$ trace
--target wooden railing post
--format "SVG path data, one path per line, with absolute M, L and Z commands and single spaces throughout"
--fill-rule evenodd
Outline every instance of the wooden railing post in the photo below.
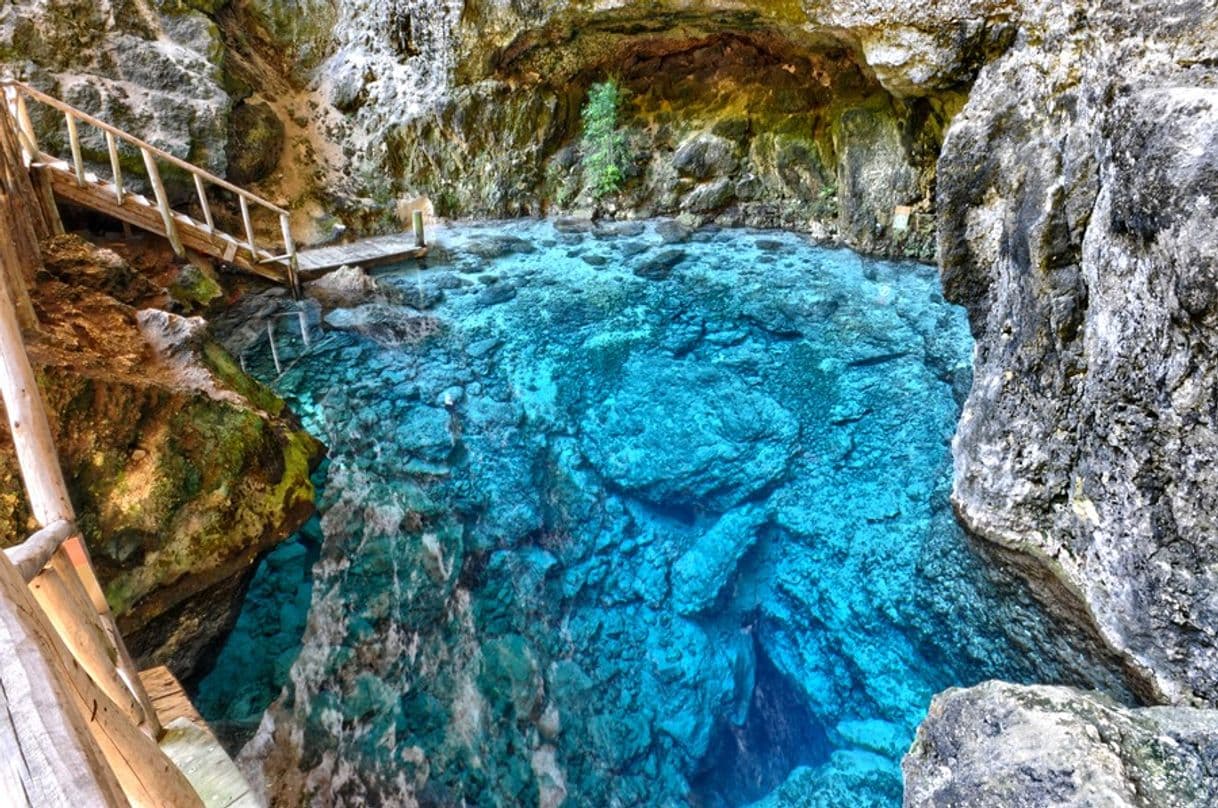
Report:
M 290 214 L 286 212 L 280 214 L 281 230 L 285 246 L 285 253 L 288 263 L 287 269 L 289 282 L 293 295 L 297 299 L 301 298 L 302 292 L 299 277 L 299 265 L 296 248 L 291 230 Z
M 25 154 L 27 166 L 38 160 L 40 152 L 34 128 L 23 96 L 16 90 L 12 88 L 6 88 L 6 94 L 10 93 L 15 109 L 19 135 Z
M 424 215 L 422 210 L 415 210 L 412 215 L 412 223 L 416 246 L 422 248 L 426 246 L 424 227 Z
M 113 182 L 115 189 L 116 202 L 120 205 L 124 203 L 125 194 L 120 157 L 115 136 L 111 132 L 107 131 L 105 135 L 111 165 Z
M 244 194 L 238 194 L 240 210 L 241 214 L 248 248 L 251 254 L 251 260 L 257 264 L 259 257 L 248 202 Z
M 85 183 L 85 170 L 76 119 L 72 112 L 64 112 L 66 120 L 74 171 L 78 187 L 83 187 Z
M 213 233 L 215 229 L 212 213 L 202 177 L 197 173 L 192 173 L 194 183 L 205 221 L 207 233 Z
M 154 155 L 146 148 L 141 148 L 141 154 L 154 192 L 168 238 L 175 254 L 179 257 L 185 257 L 185 250 L 178 232 L 165 188 L 161 179 Z

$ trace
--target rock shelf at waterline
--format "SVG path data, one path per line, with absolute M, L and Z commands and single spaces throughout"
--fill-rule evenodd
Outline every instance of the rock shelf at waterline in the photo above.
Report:
M 261 569 L 238 627 L 197 696 L 210 721 L 246 724 L 242 765 L 261 774 L 274 803 L 474 805 L 899 805 L 900 761 L 935 692 L 992 678 L 1096 687 L 1128 702 L 1119 675 L 1076 649 L 1089 647 L 1039 609 L 1024 587 L 978 558 L 950 512 L 951 436 L 970 381 L 971 342 L 964 312 L 942 300 L 935 269 L 820 248 L 795 235 L 736 230 L 689 231 L 667 221 L 598 226 L 540 222 L 470 225 L 444 231 L 427 266 L 384 273 L 364 299 L 345 300 L 314 323 L 311 348 L 282 328 L 277 379 L 266 342 L 244 347 L 246 366 L 274 386 L 331 452 L 310 553 L 286 549 Z

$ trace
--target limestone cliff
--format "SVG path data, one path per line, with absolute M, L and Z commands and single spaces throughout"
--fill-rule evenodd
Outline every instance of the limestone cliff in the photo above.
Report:
M 1218 189 L 1218 11 L 1195 2 L 1146 2 L 1093 8 L 1091 3 L 1027 5 L 1018 42 L 1003 58 L 985 68 L 946 140 L 939 173 L 940 254 L 947 294 L 970 309 L 977 342 L 976 379 L 957 434 L 955 502 L 966 525 L 1054 584 L 1052 597 L 1067 596 L 1109 645 L 1125 655 L 1148 700 L 1213 705 L 1218 701 L 1218 605 L 1213 596 L 1218 579 L 1212 560 L 1218 544 L 1212 463 L 1218 448 L 1213 392 L 1218 366 L 1213 357 L 1218 243 L 1214 227 Z
M 965 690 L 950 690 L 936 697 L 909 755 L 905 758 L 906 805 L 963 806 L 1149 806 L 1183 808 L 1212 804 L 1218 747 L 1218 725 L 1210 711 L 1175 706 L 1125 710 L 1104 697 L 1059 687 L 1020 687 L 995 681 Z
M 34 300 L 44 330 L 28 346 L 40 379 L 69 488 L 98 573 L 133 653 L 148 663 L 170 664 L 181 676 L 191 672 L 203 651 L 232 625 L 255 560 L 307 518 L 313 507 L 309 470 L 321 446 L 298 427 L 279 399 L 242 373 L 228 354 L 208 338 L 204 321 L 130 306 L 159 291 L 113 252 L 95 249 L 74 237 L 61 237 L 48 246 L 48 276 L 36 286 Z M 32 529 L 7 428 L 0 435 L 0 544 L 22 541 Z

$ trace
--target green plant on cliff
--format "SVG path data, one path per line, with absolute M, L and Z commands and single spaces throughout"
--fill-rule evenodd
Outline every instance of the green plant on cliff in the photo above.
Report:
M 626 159 L 626 136 L 618 127 L 619 110 L 622 99 L 622 93 L 616 82 L 611 79 L 592 86 L 589 90 L 587 100 L 582 110 L 583 134 L 581 145 L 581 161 L 587 184 L 596 200 L 618 191 L 624 178 L 624 166 Z

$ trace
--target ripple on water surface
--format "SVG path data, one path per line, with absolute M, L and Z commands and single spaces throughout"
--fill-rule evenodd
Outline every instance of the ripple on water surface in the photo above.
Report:
M 285 332 L 280 347 L 291 367 L 274 385 L 331 450 L 318 526 L 261 568 L 241 622 L 198 694 L 211 720 L 253 723 L 285 684 L 271 712 L 278 726 L 299 729 L 298 759 L 320 803 L 418 800 L 424 804 L 566 805 L 899 805 L 900 762 L 935 691 L 991 678 L 1112 685 L 1072 655 L 1070 634 L 1049 624 L 1020 587 L 997 579 L 971 552 L 950 511 L 950 440 L 969 379 L 972 346 L 963 312 L 943 301 L 934 269 L 814 247 L 798 236 L 746 231 L 684 232 L 669 222 L 566 231 L 541 221 L 446 230 L 428 268 L 384 274 L 395 301 L 331 313 L 309 352 Z M 245 358 L 271 380 L 270 357 L 254 351 Z

